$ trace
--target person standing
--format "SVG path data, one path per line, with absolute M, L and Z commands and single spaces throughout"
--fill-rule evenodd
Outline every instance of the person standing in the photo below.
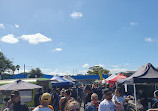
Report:
M 54 111 L 53 107 L 50 105 L 49 105 L 51 101 L 51 95 L 48 93 L 44 93 L 41 98 L 40 103 L 41 105 L 38 106 L 33 109 L 33 111 Z
M 9 108 L 8 108 L 2 111 L 29 111 L 29 110 L 26 104 L 22 103 L 21 103 L 20 99 L 21 97 L 19 91 L 12 91 L 11 94 L 11 98 L 12 102 Z
M 80 111 L 80 105 L 76 100 L 72 99 L 73 100 L 69 100 L 66 105 L 65 108 L 65 110 L 63 111 Z
M 56 91 L 56 89 L 52 89 L 52 93 L 51 97 L 52 101 L 51 99 L 51 105 L 53 106 L 54 110 L 54 111 L 58 111 L 59 105 L 59 97 Z
M 64 111 L 65 107 L 67 103 L 70 99 L 74 99 L 71 97 L 71 91 L 69 89 L 65 91 L 64 95 L 65 96 L 61 98 L 59 102 L 59 109 L 60 111 Z
M 38 89 L 36 95 L 35 94 L 34 101 L 35 107 L 39 105 L 40 105 L 40 97 L 41 97 L 43 93 L 42 94 L 42 89 L 40 89 L 42 88 Z
M 94 92 L 91 96 L 91 102 L 87 103 L 87 105 L 85 109 L 85 111 L 98 111 L 99 103 L 98 99 L 98 95 L 95 93 Z
M 152 106 L 152 108 L 158 108 L 158 90 L 157 89 L 154 93 L 154 96 L 157 100 Z
M 104 95 L 105 99 L 99 104 L 99 111 L 115 111 L 116 110 L 116 106 L 114 102 L 112 100 L 112 91 L 108 88 L 107 87 L 104 91 Z
M 90 102 L 91 102 L 91 96 L 93 93 L 92 94 L 92 89 L 88 84 L 85 88 L 85 93 L 86 91 L 87 95 L 85 98 L 85 107 L 87 103 Z
M 124 106 L 123 106 L 125 99 L 123 96 L 120 88 L 117 88 L 115 91 L 114 95 L 112 99 L 113 102 L 117 102 L 121 104 L 116 106 L 117 108 L 116 107 L 117 111 L 124 111 Z

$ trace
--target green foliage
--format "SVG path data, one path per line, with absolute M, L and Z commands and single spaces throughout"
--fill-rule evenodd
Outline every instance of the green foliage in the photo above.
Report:
M 90 67 L 87 73 L 89 75 L 95 75 L 96 73 L 98 76 L 100 71 L 102 74 L 108 74 L 110 71 L 99 66 L 92 66 L 94 67 Z
M 0 74 L 4 73 L 5 71 L 7 71 L 7 70 L 12 70 L 13 72 L 15 66 L 12 64 L 12 61 L 9 60 L 9 59 L 6 58 L 2 52 L 0 52 Z M 12 70 L 13 69 L 13 70 Z
M 31 71 L 29 73 L 28 77 L 31 78 L 41 78 L 43 73 L 42 72 L 40 69 L 41 68 L 37 68 L 35 69 L 31 69 Z
M 13 73 L 14 75 L 14 73 L 16 69 L 17 68 L 13 65 L 11 68 L 11 69 Z

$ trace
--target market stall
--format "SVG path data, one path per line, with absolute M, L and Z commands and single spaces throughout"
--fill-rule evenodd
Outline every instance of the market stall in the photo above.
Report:
M 117 83 L 115 82 L 119 79 L 123 79 L 127 77 L 125 76 L 120 73 L 121 74 L 119 74 L 113 78 L 110 79 L 106 82 L 109 83 Z
M 103 80 L 102 79 L 102 83 L 106 83 L 107 81 L 116 77 L 117 75 L 118 74 L 113 74 L 107 78 Z
M 135 102 L 133 103 L 135 103 L 135 107 L 136 111 L 137 111 L 137 105 L 136 90 L 136 86 L 139 85 L 146 85 L 150 84 L 150 88 L 152 83 L 153 87 L 155 84 L 155 87 L 158 82 L 158 70 L 150 63 L 146 64 L 148 65 L 143 66 L 137 70 L 134 74 L 127 78 L 123 79 L 118 79 L 117 82 L 119 84 L 124 84 L 125 86 L 128 85 L 133 85 Z M 153 93 L 152 90 L 151 93 Z
M 14 90 L 18 90 L 20 93 L 21 97 L 21 101 L 24 102 L 32 102 L 33 98 L 33 89 L 40 88 L 42 88 L 42 86 L 37 85 L 30 83 L 20 80 L 16 80 L 16 81 L 8 83 L 9 84 L 1 85 L 0 88 L 1 94 L 6 97 L 9 97 L 11 91 Z M 4 97 L 2 98 L 0 99 L 4 99 Z
M 56 75 L 57 76 L 52 77 L 50 80 L 53 87 L 67 86 L 70 86 L 74 84 L 72 82 L 65 79 L 61 77 Z M 57 81 L 54 81 L 55 80 Z

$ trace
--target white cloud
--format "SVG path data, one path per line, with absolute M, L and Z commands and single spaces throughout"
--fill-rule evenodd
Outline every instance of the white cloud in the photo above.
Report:
M 4 25 L 2 24 L 0 24 L 0 28 L 3 28 L 4 30 Z
M 79 18 L 80 18 L 84 15 L 80 12 L 74 12 L 69 15 L 74 19 Z
M 135 26 L 139 24 L 135 22 L 130 22 L 131 27 L 132 26 Z
M 145 41 L 148 42 L 153 42 L 152 38 L 145 38 Z
M 17 28 L 19 28 L 19 25 L 15 24 L 14 26 Z
M 55 48 L 54 51 L 60 52 L 61 50 L 62 52 L 62 48 Z
M 1 52 L 2 52 L 1 48 L 0 51 Z
M 104 64 L 100 64 L 98 65 L 94 65 L 97 66 L 104 67 Z
M 111 67 L 118 68 L 116 67 L 120 67 L 120 65 L 111 65 Z
M 39 33 L 35 34 L 29 35 L 23 35 L 22 34 L 21 39 L 28 41 L 30 44 L 34 44 L 35 45 L 41 42 L 47 42 L 51 41 L 51 38 L 49 38 Z
M 7 35 L 2 37 L 1 40 L 2 42 L 14 44 L 19 42 L 20 41 L 16 38 L 15 37 L 13 34 L 9 34 Z
M 116 69 L 109 69 L 111 73 L 112 71 L 112 73 L 123 72 L 128 71 L 128 69 L 114 68 Z
M 81 67 L 88 68 L 89 66 L 89 64 L 85 64 Z

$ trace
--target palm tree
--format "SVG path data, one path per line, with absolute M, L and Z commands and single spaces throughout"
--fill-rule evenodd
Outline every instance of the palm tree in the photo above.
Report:
M 13 65 L 11 68 L 11 70 L 13 71 L 13 75 L 14 73 L 16 69 L 17 68 Z
M 18 75 L 19 73 L 20 65 L 16 65 L 16 69 L 18 70 Z

